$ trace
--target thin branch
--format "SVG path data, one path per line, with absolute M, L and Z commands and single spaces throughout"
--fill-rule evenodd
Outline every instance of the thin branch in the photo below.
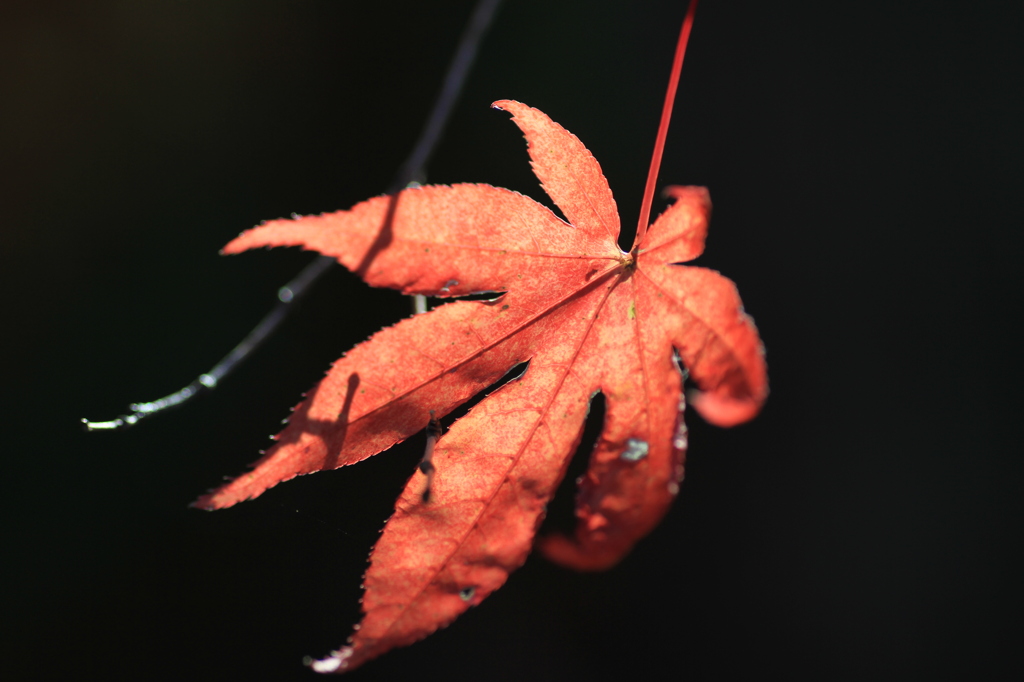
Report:
M 119 430 L 135 425 L 144 418 L 183 404 L 195 396 L 213 389 L 273 333 L 293 309 L 293 304 L 304 296 L 336 260 L 327 256 L 320 256 L 309 264 L 293 279 L 278 290 L 278 302 L 256 327 L 226 356 L 211 369 L 180 390 L 154 401 L 129 404 L 130 413 L 108 421 L 90 421 L 83 418 L 81 422 L 87 431 L 106 431 Z M 479 0 L 463 34 L 455 54 L 449 66 L 440 92 L 425 126 L 412 152 L 399 169 L 388 193 L 398 192 L 414 181 L 425 181 L 426 167 L 436 148 L 477 54 L 480 44 L 502 0 Z M 425 297 L 418 297 L 415 304 L 417 312 L 426 310 Z
M 461 38 L 455 54 L 448 68 L 439 96 L 412 152 L 400 168 L 389 194 L 399 191 L 414 181 L 425 182 L 425 169 L 447 124 L 454 106 L 460 95 L 471 66 L 475 61 L 482 38 L 492 22 L 501 0 L 479 0 Z
M 426 479 L 424 490 L 421 494 L 421 499 L 423 503 L 427 503 L 431 501 L 431 492 L 434 476 L 436 469 L 432 462 L 432 458 L 435 446 L 442 433 L 442 427 L 433 410 L 431 410 L 429 423 L 426 429 L 426 444 L 424 454 L 418 467 L 421 472 L 425 475 Z

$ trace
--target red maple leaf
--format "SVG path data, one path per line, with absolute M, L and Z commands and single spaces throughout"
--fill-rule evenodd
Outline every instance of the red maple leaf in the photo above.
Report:
M 710 422 L 728 427 L 754 416 L 768 393 L 762 345 L 732 282 L 712 270 L 675 264 L 696 258 L 703 249 L 711 203 L 705 188 L 672 186 L 668 193 L 675 200 L 629 254 L 618 248 L 619 221 L 616 206 L 598 163 L 578 139 L 541 112 L 518 102 L 500 101 L 493 106 L 508 111 L 527 138 L 533 170 L 568 222 L 522 194 L 486 185 L 425 186 L 365 201 L 347 211 L 268 222 L 239 236 L 223 249 L 228 254 L 260 246 L 299 246 L 333 256 L 372 285 L 442 298 L 491 291 L 507 292 L 488 301 L 455 301 L 381 331 L 346 354 L 298 407 L 277 442 L 251 471 L 196 502 L 208 509 L 232 506 L 294 476 L 356 463 L 422 431 L 433 415 L 444 416 L 526 361 L 525 373 L 487 396 L 439 440 L 432 459 L 435 469 L 428 502 L 423 500 L 427 477 L 417 470 L 403 491 L 376 547 L 365 580 L 364 619 L 348 647 L 330 661 L 349 669 L 389 649 L 421 639 L 485 598 L 525 561 L 547 504 L 579 442 L 591 398 L 600 390 L 607 403 L 604 427 L 579 488 L 576 538 L 544 538 L 539 548 L 554 561 L 581 570 L 612 566 L 658 523 L 680 487 L 686 443 L 681 374 L 673 357 L 676 351 L 699 389 L 691 403 Z
M 350 670 L 392 648 L 418 641 L 485 598 L 527 559 L 547 505 L 579 443 L 591 399 L 600 391 L 607 401 L 604 425 L 578 489 L 576 537 L 547 537 L 537 544 L 546 557 L 571 568 L 591 570 L 611 567 L 660 521 L 680 487 L 686 445 L 682 363 L 697 386 L 691 404 L 709 421 L 726 427 L 752 418 L 768 395 L 762 344 L 731 280 L 705 268 L 678 265 L 703 251 L 710 205 L 705 188 L 669 187 L 674 203 L 639 235 L 629 254 L 618 248 L 619 220 L 615 202 L 597 161 L 577 138 L 537 110 L 511 100 L 493 105 L 510 113 L 526 137 L 534 173 L 566 219 L 519 193 L 486 185 L 423 186 L 368 200 L 347 211 L 268 222 L 235 238 L 223 251 L 230 254 L 261 246 L 299 246 L 332 256 L 371 285 L 447 299 L 482 292 L 504 292 L 489 300 L 456 300 L 382 330 L 341 358 L 296 410 L 274 446 L 245 474 L 195 503 L 206 509 L 229 507 L 297 475 L 354 464 L 412 436 L 483 391 L 520 363 L 529 363 L 522 375 L 489 394 L 435 443 L 432 478 L 419 469 L 408 482 L 372 553 L 364 583 L 363 620 L 345 648 L 312 665 L 322 672 Z

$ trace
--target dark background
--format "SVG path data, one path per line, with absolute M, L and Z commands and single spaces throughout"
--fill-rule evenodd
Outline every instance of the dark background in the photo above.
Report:
M 659 184 L 707 184 L 716 203 L 707 252 L 699 261 L 735 279 L 766 343 L 773 393 L 759 419 L 730 431 L 707 426 L 694 413 L 688 475 L 679 500 L 662 525 L 610 573 L 577 576 L 534 557 L 492 598 L 428 640 L 368 664 L 350 679 L 506 680 L 741 679 L 771 674 L 788 679 L 1019 679 L 1021 672 L 1021 449 L 1022 171 L 1022 6 L 996 13 L 950 2 L 804 3 L 705 1 L 698 14 Z M 5 1 L 0 7 L 0 285 L 7 314 L 3 329 L 3 678 L 8 679 L 313 679 L 299 661 L 342 645 L 356 619 L 365 558 L 422 449 L 418 440 L 348 469 L 294 480 L 234 509 L 208 514 L 185 507 L 199 493 L 246 469 L 291 407 L 341 352 L 409 312 L 395 292 L 370 290 L 338 267 L 281 332 L 216 394 L 122 434 L 84 434 L 77 420 L 113 418 L 132 400 L 156 399 L 208 368 L 252 326 L 310 255 L 287 249 L 219 258 L 218 247 L 262 219 L 340 209 L 384 191 L 418 134 L 472 3 L 468 0 L 422 3 L 259 0 Z M 672 53 L 685 2 L 506 1 L 429 173 L 432 182 L 475 181 L 514 188 L 543 201 L 518 130 L 489 102 L 508 97 L 539 107 L 579 136 L 603 164 L 629 232 L 635 223 Z M 557 525 L 570 517 L 571 489 L 551 511 Z

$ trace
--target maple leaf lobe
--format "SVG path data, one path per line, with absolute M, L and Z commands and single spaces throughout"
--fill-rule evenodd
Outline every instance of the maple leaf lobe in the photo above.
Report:
M 513 113 L 513 121 L 523 132 L 527 140 L 531 166 L 545 191 L 562 211 L 570 224 L 587 231 L 605 234 L 616 247 L 620 229 L 618 212 L 611 190 L 598 162 L 577 137 L 556 124 L 543 112 L 513 100 L 501 100 L 493 103 L 492 107 Z

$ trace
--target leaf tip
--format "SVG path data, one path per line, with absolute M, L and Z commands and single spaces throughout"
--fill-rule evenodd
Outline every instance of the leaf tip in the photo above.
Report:
M 516 100 L 506 99 L 498 100 L 491 104 L 491 108 L 493 109 L 505 111 L 512 114 L 514 117 L 519 115 L 525 111 L 533 108 Z
M 303 663 L 309 667 L 315 672 L 325 674 L 344 672 L 348 667 L 348 663 L 353 653 L 352 647 L 343 647 L 342 649 L 331 652 L 326 658 L 320 659 L 314 659 L 307 657 L 303 659 Z
M 727 428 L 739 425 L 754 418 L 760 411 L 766 396 L 756 399 L 728 399 L 714 394 L 697 391 L 690 391 L 687 396 L 690 403 L 707 422 L 717 426 Z
M 245 244 L 246 237 L 252 230 L 245 230 L 219 250 L 219 255 L 235 255 L 240 253 L 249 249 Z
M 536 548 L 550 561 L 564 567 L 581 572 L 594 572 L 607 570 L 618 564 L 626 553 L 614 550 L 602 551 L 598 548 L 585 548 L 564 535 L 556 534 L 538 538 Z
M 702 210 L 705 214 L 710 215 L 712 207 L 709 190 L 703 186 L 692 186 L 668 185 L 662 191 L 662 196 L 667 199 L 689 201 Z
M 207 494 L 202 496 L 188 505 L 189 508 L 199 509 L 205 511 L 212 511 L 217 508 L 210 502 L 211 495 Z

